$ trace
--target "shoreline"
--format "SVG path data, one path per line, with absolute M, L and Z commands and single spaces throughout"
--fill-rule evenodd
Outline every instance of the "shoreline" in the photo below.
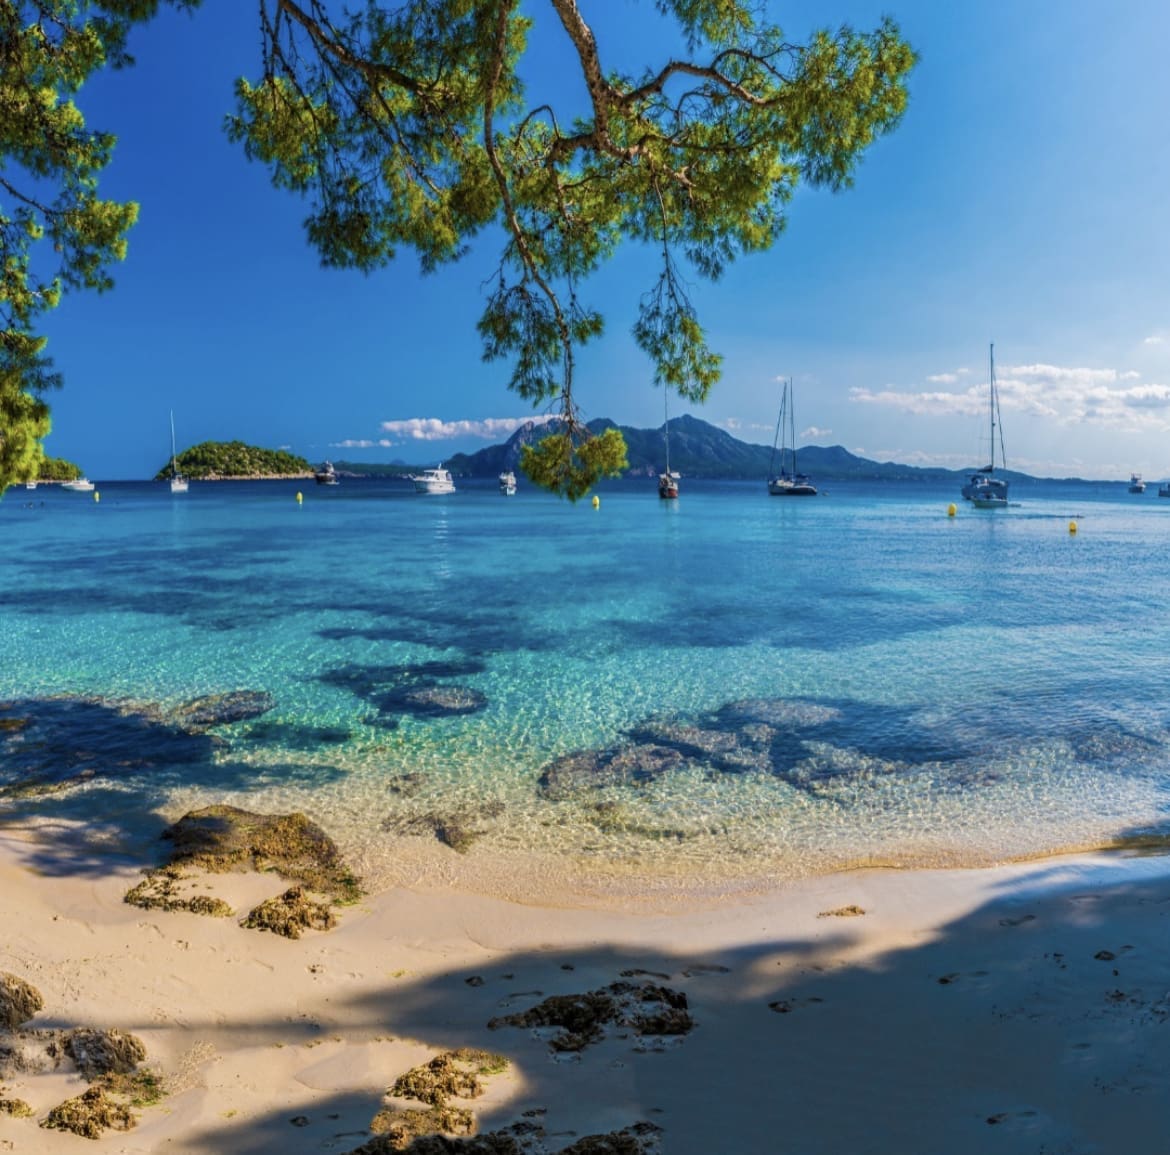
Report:
M 532 1155 L 563 1150 L 588 1135 L 629 1133 L 648 1155 L 721 1151 L 1124 1152 L 1159 1149 L 1170 1090 L 1170 1001 L 1163 960 L 1170 920 L 1170 858 L 1080 854 L 973 870 L 861 870 L 781 883 L 764 893 L 655 913 L 508 902 L 437 885 L 392 888 L 340 909 L 338 927 L 291 940 L 240 927 L 235 919 L 136 909 L 121 900 L 142 874 L 125 859 L 40 843 L 11 828 L 0 831 L 0 969 L 36 986 L 45 1006 L 24 1029 L 116 1028 L 136 1035 L 169 1092 L 159 1105 L 142 1108 L 133 1131 L 107 1132 L 97 1150 L 186 1152 L 353 1151 L 369 1140 L 371 1122 L 398 1076 L 451 1048 L 478 1047 L 504 1055 L 508 1068 L 484 1078 L 485 1095 L 465 1103 L 480 1131 L 508 1135 Z M 616 983 L 661 985 L 684 997 L 694 1028 L 655 1036 L 613 1025 L 579 1051 L 550 1052 L 549 1027 L 487 1026 L 553 996 L 609 990 Z M 78 1137 L 37 1126 L 53 1106 L 87 1086 L 67 1060 L 58 1069 L 2 1073 L 3 1097 L 24 1099 L 33 1118 L 0 1117 L 0 1151 L 89 1151 Z M 283 887 L 273 875 L 216 875 L 216 888 L 238 909 Z

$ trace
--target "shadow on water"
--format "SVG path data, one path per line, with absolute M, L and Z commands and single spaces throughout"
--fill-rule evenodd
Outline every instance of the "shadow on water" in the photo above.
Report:
M 625 944 L 597 940 L 596 924 L 568 917 L 547 939 L 580 937 L 581 945 L 511 951 L 480 944 L 474 968 L 411 976 L 417 927 L 379 928 L 376 960 L 346 952 L 345 930 L 378 911 L 351 909 L 331 941 L 314 935 L 289 943 L 269 982 L 287 995 L 287 1015 L 247 1017 L 228 1026 L 183 1006 L 180 1033 L 192 1043 L 214 1029 L 226 1055 L 281 1048 L 287 1079 L 280 1110 L 249 1113 L 245 1096 L 230 1119 L 203 1112 L 191 1130 L 173 1138 L 190 1152 L 352 1151 L 363 1143 L 388 1085 L 411 1065 L 391 1070 L 378 1055 L 392 1040 L 412 1040 L 422 1062 L 439 1052 L 472 1046 L 504 1055 L 511 1070 L 483 1081 L 506 1080 L 507 1095 L 469 1102 L 481 1135 L 505 1132 L 544 1139 L 537 1151 L 560 1151 L 582 1137 L 652 1123 L 663 1155 L 709 1155 L 713 1152 L 917 1152 L 1106 1155 L 1163 1150 L 1170 1055 L 1170 1010 L 1165 1001 L 1159 924 L 1170 904 L 1166 867 L 1140 872 L 1117 862 L 1088 868 L 1056 861 L 1010 878 L 984 904 L 915 936 L 901 922 L 916 885 L 871 887 L 865 874 L 838 881 L 832 892 L 859 905 L 828 912 L 807 901 L 751 912 L 752 938 L 724 946 L 717 930 L 685 948 L 668 946 L 661 927 L 625 928 Z M 552 1052 L 549 1031 L 488 1023 L 532 1008 L 549 996 L 578 996 L 620 983 L 656 984 L 682 996 L 694 1026 L 669 1036 L 640 1036 L 636 1029 L 605 1026 L 579 1051 Z M 159 913 L 150 920 L 163 936 L 182 939 L 193 915 Z M 864 927 L 890 944 L 876 956 L 854 957 Z M 332 1090 L 309 1071 L 349 1071 L 347 1089 Z M 110 1016 L 123 1031 L 155 1032 L 159 1022 L 120 1019 Z M 613 1144 L 580 1150 L 633 1153 L 641 1148 Z M 474 1150 L 520 1153 L 504 1144 Z M 459 1151 L 458 1140 L 426 1150 Z
M 341 768 L 320 761 L 251 764 L 232 757 L 233 741 L 205 727 L 193 728 L 150 706 L 93 699 L 65 697 L 8 701 L 0 705 L 0 825 L 32 820 L 39 826 L 68 828 L 72 862 L 90 862 L 95 870 L 113 845 L 129 845 L 140 849 L 167 824 L 160 814 L 172 790 L 186 787 L 228 792 L 251 791 L 271 784 L 317 786 L 343 776 Z M 312 751 L 321 745 L 321 734 L 303 734 L 297 743 L 298 728 L 273 724 L 292 747 Z M 36 863 L 45 873 L 71 869 L 47 855 Z

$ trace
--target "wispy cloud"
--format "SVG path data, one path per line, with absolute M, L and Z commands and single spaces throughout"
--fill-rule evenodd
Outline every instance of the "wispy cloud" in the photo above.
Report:
M 490 418 L 479 420 L 444 421 L 437 418 L 415 418 L 382 422 L 380 428 L 386 435 L 406 441 L 442 441 L 468 437 L 486 440 L 492 440 L 509 436 L 521 426 L 529 422 L 543 424 L 555 418 L 545 416 L 537 417 Z
M 809 427 L 800 433 L 801 439 L 820 438 L 825 438 L 832 434 L 832 429 L 818 427 L 814 425 Z
M 734 435 L 756 432 L 772 432 L 773 425 L 756 422 L 746 422 L 739 418 L 731 417 L 712 422 L 717 426 Z
M 1155 346 L 1167 343 L 1167 337 L 1159 333 L 1149 335 L 1145 338 L 1142 343 L 1147 346 Z
M 1043 418 L 1063 425 L 1090 424 L 1124 430 L 1170 429 L 1170 385 L 1140 382 L 1140 374 L 1133 371 L 1033 364 L 1010 366 L 996 374 L 1001 408 Z M 937 416 L 974 416 L 986 411 L 988 386 L 984 380 L 961 391 L 920 391 L 891 385 L 877 391 L 861 388 L 850 389 L 850 399 L 856 403 L 880 406 L 916 415 Z M 933 383 L 945 375 L 929 378 Z
M 388 439 L 347 439 L 330 443 L 330 448 L 390 448 L 399 443 Z

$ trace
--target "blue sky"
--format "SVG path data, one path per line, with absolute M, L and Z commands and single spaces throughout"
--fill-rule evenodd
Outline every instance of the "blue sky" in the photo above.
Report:
M 805 189 L 792 203 L 788 231 L 771 252 L 740 260 L 716 286 L 693 279 L 693 295 L 714 347 L 724 354 L 724 377 L 704 407 L 671 403 L 752 442 L 771 444 L 782 378 L 794 378 L 799 443 L 839 445 L 865 457 L 955 468 L 985 465 L 988 345 L 994 342 L 1008 466 L 1041 476 L 1170 477 L 1170 72 L 1162 59 L 1170 22 L 1165 0 L 986 0 L 958 4 L 930 0 L 808 0 L 769 6 L 793 39 L 824 23 L 871 27 L 888 12 L 921 55 L 905 120 L 862 161 L 854 188 L 840 195 Z M 141 214 L 113 292 L 67 297 L 45 327 L 66 388 L 54 395 L 49 453 L 75 461 L 95 480 L 150 477 L 169 453 L 168 411 L 174 409 L 179 445 L 234 439 L 320 458 L 427 463 L 502 440 L 533 412 L 506 389 L 507 368 L 482 362 L 475 327 L 496 249 L 482 241 L 461 264 L 423 278 L 410 252 L 374 276 L 322 269 L 300 230 L 305 205 L 270 182 L 222 133 L 234 77 L 258 71 L 255 5 L 242 0 L 207 0 L 194 17 L 167 12 L 133 38 L 136 68 L 95 78 L 78 99 L 89 123 L 120 137 L 102 194 L 141 202 Z M 626 249 L 585 291 L 606 310 L 607 334 L 580 362 L 576 393 L 586 415 L 648 428 L 663 422 L 663 396 L 629 334 L 638 299 L 656 275 L 644 253 Z M 650 0 L 582 0 L 581 9 L 597 28 L 603 61 L 660 63 Z M 528 73 L 533 100 L 564 71 L 549 11 L 533 0 L 538 45 L 552 54 Z

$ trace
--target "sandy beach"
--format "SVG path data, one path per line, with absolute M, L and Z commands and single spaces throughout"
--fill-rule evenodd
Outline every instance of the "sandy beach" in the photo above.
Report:
M 460 1048 L 482 1049 L 506 1059 L 478 1077 L 477 1097 L 444 1100 L 481 1137 L 471 1150 L 539 1152 L 904 1152 L 1116 1153 L 1162 1150 L 1170 1130 L 1170 859 L 1088 855 L 973 871 L 869 871 L 783 884 L 765 896 L 671 913 L 525 906 L 447 890 L 390 890 L 340 910 L 338 926 L 293 940 L 241 927 L 237 919 L 134 908 L 122 897 L 142 876 L 133 864 L 70 853 L 10 828 L 0 839 L 0 972 L 35 987 L 44 1007 L 0 1036 L 0 1099 L 27 1104 L 28 1116 L 0 1114 L 0 1150 L 29 1153 L 95 1150 L 94 1141 L 39 1125 L 55 1106 L 87 1090 L 76 1063 L 45 1043 L 80 1028 L 131 1033 L 146 1051 L 140 1066 L 166 1088 L 160 1102 L 136 1109 L 132 1129 L 105 1131 L 95 1149 L 125 1152 L 353 1151 L 372 1141 L 375 1115 L 423 1107 L 409 1095 L 386 1096 L 404 1074 Z M 616 1014 L 572 1038 L 530 1013 L 553 996 L 598 995 Z M 214 892 L 239 910 L 281 890 L 271 874 L 217 875 Z

